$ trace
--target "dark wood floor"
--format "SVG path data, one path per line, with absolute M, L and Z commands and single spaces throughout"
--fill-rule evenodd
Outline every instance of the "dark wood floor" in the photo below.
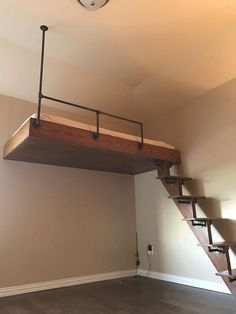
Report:
M 0 299 L 0 314 L 43 314 L 41 313 L 51 314 L 111 314 L 115 313 L 120 314 L 156 314 L 175 314 L 179 313 L 184 314 L 236 314 L 236 298 L 231 296 L 188 287 L 154 280 L 137 277 L 120 280 L 115 280 L 60 289 Z

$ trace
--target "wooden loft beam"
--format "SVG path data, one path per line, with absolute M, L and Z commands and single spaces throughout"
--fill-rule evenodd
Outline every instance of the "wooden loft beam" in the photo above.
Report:
M 99 139 L 95 141 L 90 131 L 53 122 L 41 120 L 39 129 L 34 126 L 35 119 L 31 118 L 28 122 L 23 125 L 8 142 L 5 146 L 4 151 L 4 159 L 70 167 L 112 172 L 128 174 L 136 174 L 149 171 L 156 169 L 156 162 L 168 162 L 172 164 L 176 164 L 180 163 L 180 153 L 178 150 L 147 144 L 141 149 L 138 146 L 138 142 L 133 141 L 105 134 L 100 134 Z

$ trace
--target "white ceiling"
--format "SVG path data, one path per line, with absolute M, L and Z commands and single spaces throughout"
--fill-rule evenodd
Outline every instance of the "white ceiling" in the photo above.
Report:
M 150 115 L 150 109 L 156 113 L 184 102 L 221 84 L 235 77 L 236 73 L 236 1 L 217 0 L 110 0 L 107 6 L 97 11 L 91 12 L 85 10 L 74 0 L 27 1 L 23 0 L 0 0 L 0 38 L 19 46 L 38 52 L 40 47 L 40 35 L 39 26 L 46 23 L 50 29 L 47 35 L 47 42 L 46 55 L 50 57 L 88 70 L 126 85 L 134 90 L 135 110 L 141 115 Z

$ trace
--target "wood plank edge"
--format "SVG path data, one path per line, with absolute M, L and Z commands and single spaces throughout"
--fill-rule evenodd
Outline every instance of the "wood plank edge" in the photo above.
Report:
M 11 153 L 15 151 L 19 145 L 23 144 L 24 141 L 29 137 L 30 129 L 30 121 L 27 121 L 27 123 L 24 123 L 18 130 L 15 134 L 11 136 L 11 137 L 4 146 L 3 153 L 3 159 L 8 159 Z

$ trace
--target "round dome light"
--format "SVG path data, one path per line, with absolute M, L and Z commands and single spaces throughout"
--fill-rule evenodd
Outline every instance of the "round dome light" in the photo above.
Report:
M 104 6 L 109 0 L 78 0 L 79 3 L 87 9 L 91 11 L 96 10 Z

